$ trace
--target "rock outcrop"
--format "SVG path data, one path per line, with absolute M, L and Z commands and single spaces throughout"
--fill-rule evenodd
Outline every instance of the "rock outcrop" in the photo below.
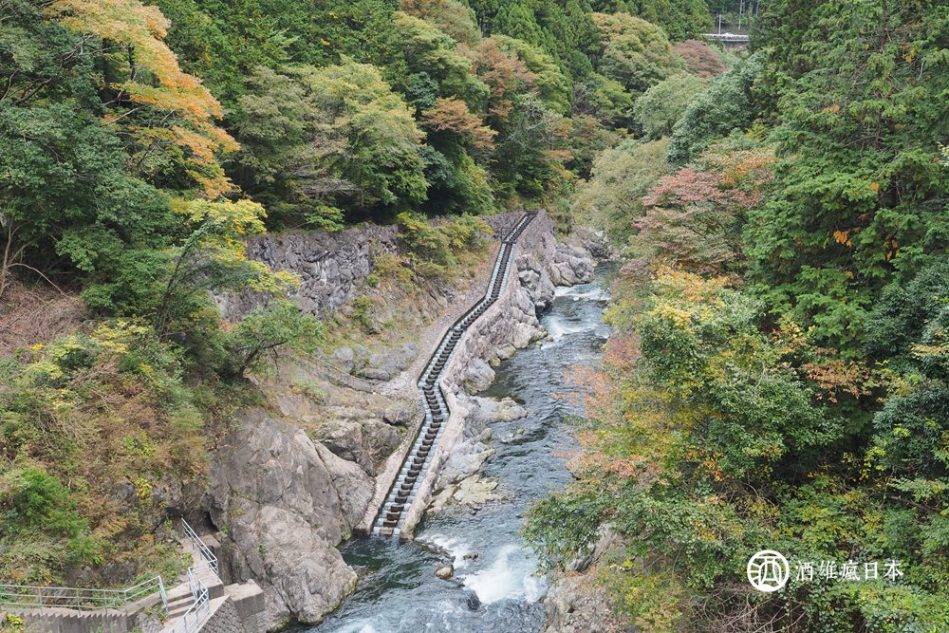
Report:
M 596 581 L 596 567 L 608 557 L 617 556 L 623 547 L 621 539 L 608 527 L 602 527 L 596 542 L 587 555 L 580 557 L 570 565 L 570 570 L 555 577 L 544 600 L 547 608 L 547 622 L 543 633 L 624 633 L 637 630 L 614 614 L 606 588 Z
M 343 346 L 319 359 L 285 361 L 274 376 L 257 378 L 264 402 L 240 412 L 229 435 L 215 452 L 206 506 L 221 535 L 222 558 L 229 581 L 257 580 L 266 594 L 268 629 L 294 621 L 317 623 L 355 588 L 356 576 L 336 550 L 363 518 L 376 488 L 375 480 L 395 457 L 420 420 L 421 409 L 414 382 L 442 328 L 484 288 L 484 277 L 479 275 L 468 292 L 450 287 L 426 289 L 424 300 L 401 306 L 403 310 L 432 312 L 426 330 L 394 342 L 389 349 L 368 349 L 355 345 Z M 552 221 L 542 212 L 521 237 L 515 283 L 504 309 L 477 322 L 476 332 L 459 352 L 458 370 L 448 378 L 456 390 L 477 393 L 494 380 L 492 365 L 544 335 L 536 314 L 554 298 L 554 285 L 584 281 L 591 277 L 594 261 L 582 241 L 557 242 Z M 324 315 L 347 306 L 372 270 L 373 255 L 397 249 L 394 229 L 362 226 L 331 236 L 301 232 L 272 236 L 251 243 L 247 251 L 277 269 L 294 271 L 303 281 L 294 299 L 302 310 Z M 490 430 L 486 425 L 491 416 L 521 416 L 516 403 L 470 399 L 473 420 L 449 467 L 445 485 L 461 491 L 461 502 L 491 498 L 493 484 L 471 477 L 490 454 Z M 232 315 L 253 308 L 252 295 L 221 300 Z M 488 219 L 500 235 L 521 214 L 506 214 Z
M 230 578 L 255 578 L 264 589 L 270 629 L 293 619 L 314 623 L 334 607 L 355 587 L 356 575 L 344 562 L 335 546 L 350 536 L 352 527 L 362 516 L 370 498 L 372 486 L 369 475 L 356 464 L 336 456 L 320 443 L 312 441 L 304 431 L 276 420 L 262 408 L 243 411 L 212 474 L 210 511 L 215 524 L 227 527 L 224 543 Z
M 247 246 L 247 256 L 265 263 L 275 270 L 289 271 L 300 277 L 300 284 L 290 296 L 302 311 L 317 315 L 326 314 L 344 305 L 354 297 L 360 283 L 372 270 L 374 258 L 383 252 L 393 252 L 396 248 L 397 228 L 392 226 L 379 226 L 366 224 L 335 233 L 315 231 L 295 231 L 267 234 L 250 240 Z M 252 293 L 247 292 L 240 295 L 219 299 L 225 316 L 235 316 L 246 313 L 256 304 L 258 297 Z

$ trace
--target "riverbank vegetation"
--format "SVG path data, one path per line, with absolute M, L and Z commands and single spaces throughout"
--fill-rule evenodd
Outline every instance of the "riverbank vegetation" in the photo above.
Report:
M 734 56 L 695 39 L 712 26 L 709 3 L 699 1 L 355 0 L 348 2 L 173 0 L 0 0 L 0 320 L 30 321 L 9 299 L 39 288 L 79 306 L 55 330 L 3 341 L 9 352 L 0 364 L 0 578 L 29 583 L 116 583 L 179 564 L 151 535 L 164 533 L 165 509 L 184 481 L 199 480 L 245 376 L 284 348 L 308 353 L 323 339 L 322 326 L 285 301 L 296 280 L 245 257 L 244 239 L 269 231 L 297 228 L 334 231 L 365 220 L 399 224 L 408 255 L 393 268 L 432 278 L 452 269 L 459 250 L 478 250 L 478 214 L 545 205 L 562 227 L 597 221 L 632 259 L 620 276 L 610 317 L 616 329 L 591 405 L 580 481 L 533 512 L 528 532 L 553 562 L 567 563 L 606 525 L 623 537 L 629 549 L 600 570 L 618 611 L 646 630 L 946 630 L 947 566 L 946 220 L 946 9 L 936 2 L 768 2 L 755 23 L 751 50 Z M 749 590 L 741 577 L 748 554 L 769 545 L 801 559 L 900 559 L 904 576 L 897 582 L 795 582 L 769 597 Z M 243 288 L 259 292 L 264 304 L 241 321 L 224 323 L 211 296 Z M 444 224 L 429 224 L 433 215 L 460 216 Z
M 949 285 L 947 205 L 947 53 L 944 38 L 949 15 L 940 3 L 861 2 L 807 3 L 778 2 L 763 4 L 749 54 L 682 103 L 672 98 L 643 108 L 645 132 L 661 139 L 628 141 L 600 155 L 573 201 L 575 213 L 598 216 L 629 260 L 617 276 L 609 319 L 616 331 L 606 348 L 602 370 L 589 377 L 588 420 L 581 425 L 577 483 L 533 508 L 527 533 L 552 563 L 567 566 L 608 531 L 624 543 L 605 557 L 595 572 L 614 597 L 613 607 L 645 631 L 941 631 L 949 628 L 949 515 L 949 389 L 947 384 Z M 777 549 L 791 560 L 789 584 L 773 595 L 756 591 L 744 580 L 747 558 L 761 549 Z
M 0 0 L 0 327 L 4 352 L 0 391 L 0 578 L 25 583 L 120 583 L 177 563 L 159 550 L 167 508 L 204 476 L 207 454 L 225 426 L 235 391 L 254 397 L 243 376 L 258 370 L 282 350 L 313 351 L 325 337 L 321 325 L 285 301 L 296 280 L 245 257 L 244 240 L 268 231 L 298 228 L 334 231 L 365 220 L 399 225 L 407 256 L 396 264 L 427 280 L 452 274 L 460 255 L 478 252 L 483 225 L 470 217 L 523 206 L 549 205 L 566 229 L 571 216 L 565 202 L 579 177 L 587 177 L 597 153 L 640 129 L 632 108 L 638 95 L 692 64 L 718 73 L 719 54 L 695 41 L 680 56 L 671 46 L 705 30 L 712 21 L 702 1 L 593 3 L 552 1 L 366 0 L 316 3 L 294 0 L 224 3 L 213 0 Z M 261 298 L 261 307 L 237 321 L 223 322 L 213 297 L 246 288 Z M 371 311 L 364 297 L 351 313 L 369 323 Z M 458 215 L 457 219 L 431 225 L 431 215 Z

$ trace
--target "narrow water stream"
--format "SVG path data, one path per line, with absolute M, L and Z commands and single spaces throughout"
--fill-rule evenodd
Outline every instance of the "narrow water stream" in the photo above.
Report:
M 600 268 L 593 283 L 560 289 L 551 309 L 541 320 L 552 337 L 519 352 L 497 369 L 497 379 L 485 395 L 499 398 L 510 395 L 530 412 L 526 418 L 492 424 L 494 454 L 486 463 L 483 476 L 498 480 L 498 491 L 505 498 L 472 511 L 447 511 L 428 517 L 416 530 L 416 541 L 401 544 L 380 539 L 357 539 L 346 545 L 342 553 L 349 564 L 361 569 L 358 590 L 336 612 L 309 633 L 415 633 L 421 631 L 461 633 L 524 633 L 542 629 L 546 612 L 541 602 L 547 584 L 533 555 L 520 534 L 525 511 L 535 501 L 570 482 L 563 455 L 576 447 L 569 418 L 579 413 L 577 398 L 568 397 L 577 390 L 566 383 L 565 374 L 572 366 L 596 363 L 608 331 L 601 318 L 606 298 L 606 269 Z M 445 562 L 444 550 L 454 559 L 455 577 L 448 581 L 435 578 L 434 569 Z

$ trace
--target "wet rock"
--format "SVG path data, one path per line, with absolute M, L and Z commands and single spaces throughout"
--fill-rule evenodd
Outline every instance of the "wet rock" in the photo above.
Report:
M 474 591 L 466 591 L 465 594 L 465 601 L 467 608 L 473 611 L 477 611 L 481 607 L 481 602 L 477 595 Z
M 461 557 L 465 560 L 474 560 L 478 558 L 479 554 L 476 552 L 467 552 Z
M 498 485 L 496 481 L 479 479 L 477 476 L 472 476 L 461 481 L 453 495 L 453 500 L 460 504 L 470 506 L 478 506 L 490 501 L 499 500 L 501 496 L 494 492 Z
M 511 398 L 506 397 L 498 402 L 498 405 L 491 419 L 496 422 L 499 421 L 506 422 L 521 418 L 526 416 L 528 412 L 526 408 L 519 404 Z
M 528 412 L 525 408 L 509 397 L 505 397 L 499 400 L 492 398 L 474 396 L 465 401 L 470 410 L 469 419 L 471 423 L 483 425 L 498 422 L 511 421 L 526 416 Z
M 454 574 L 454 570 L 452 565 L 444 565 L 436 569 L 435 574 L 439 579 L 447 580 L 451 578 Z

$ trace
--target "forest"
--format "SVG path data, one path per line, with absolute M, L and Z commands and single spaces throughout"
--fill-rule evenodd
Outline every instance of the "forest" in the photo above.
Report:
M 935 0 L 770 0 L 759 5 L 748 50 L 721 49 L 700 37 L 738 3 L 694 0 L 0 0 L 0 312 L 35 291 L 74 296 L 94 324 L 0 356 L 0 579 L 34 584 L 123 582 L 181 564 L 146 527 L 162 508 L 157 472 L 200 477 L 221 421 L 249 397 L 243 381 L 278 352 L 312 353 L 325 326 L 286 300 L 297 280 L 245 255 L 248 237 L 292 229 L 338 231 L 366 222 L 398 225 L 415 256 L 405 264 L 415 276 L 447 275 L 481 216 L 513 209 L 545 208 L 565 233 L 580 225 L 602 229 L 622 258 L 608 315 L 613 330 L 601 368 L 580 378 L 590 388 L 574 484 L 533 507 L 524 532 L 552 569 L 564 569 L 608 528 L 624 541 L 624 553 L 597 571 L 615 612 L 643 631 L 949 631 L 949 212 L 949 5 Z M 742 579 L 749 554 L 766 546 L 809 560 L 900 562 L 901 578 L 849 582 L 794 579 L 782 593 L 756 593 Z M 236 323 L 221 320 L 213 295 L 246 287 L 268 299 Z M 117 472 L 132 482 L 133 512 L 103 487 Z M 87 571 L 105 560 L 123 561 L 123 577 L 98 578 Z

